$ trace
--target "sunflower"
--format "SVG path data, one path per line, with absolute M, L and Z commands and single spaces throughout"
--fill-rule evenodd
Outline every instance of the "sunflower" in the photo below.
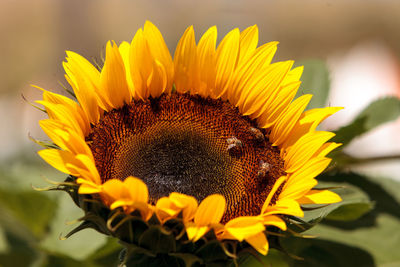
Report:
M 44 106 L 49 118 L 41 121 L 40 126 L 56 146 L 39 151 L 39 155 L 53 167 L 73 177 L 80 195 L 96 196 L 110 211 L 119 210 L 126 214 L 137 214 L 145 223 L 156 219 L 161 226 L 178 217 L 182 220 L 187 239 L 196 242 L 210 232 L 220 241 L 229 240 L 244 241 L 264 256 L 269 249 L 266 228 L 272 226 L 286 231 L 286 216 L 303 217 L 302 204 L 327 204 L 341 201 L 340 197 L 331 191 L 315 189 L 317 176 L 329 165 L 331 159 L 325 156 L 341 144 L 329 142 L 334 133 L 315 130 L 320 122 L 340 109 L 335 106 L 304 111 L 312 96 L 304 95 L 294 99 L 301 82 L 302 67 L 293 68 L 293 61 L 271 63 L 278 43 L 270 42 L 258 47 L 258 27 L 253 26 L 241 31 L 235 29 L 228 33 L 216 48 L 217 27 L 210 27 L 196 43 L 193 27 L 187 28 L 177 45 L 173 60 L 158 28 L 149 22 L 136 32 L 131 43 L 123 42 L 119 45 L 112 41 L 107 42 L 104 65 L 97 68 L 79 54 L 68 51 L 64 66 L 66 79 L 72 88 L 76 101 L 43 89 L 43 100 L 36 101 Z

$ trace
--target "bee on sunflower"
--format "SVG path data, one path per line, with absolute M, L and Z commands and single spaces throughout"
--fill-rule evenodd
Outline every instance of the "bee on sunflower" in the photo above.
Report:
M 270 42 L 258 47 L 258 27 L 253 26 L 241 31 L 235 29 L 228 33 L 216 48 L 217 27 L 210 27 L 196 43 L 193 27 L 187 29 L 178 43 L 173 60 L 159 30 L 151 22 L 146 22 L 143 28 L 137 31 L 131 43 L 123 42 L 119 45 L 114 42 L 107 42 L 104 65 L 99 69 L 77 53 L 68 51 L 64 66 L 66 79 L 72 88 L 74 100 L 43 89 L 43 99 L 36 102 L 43 105 L 49 118 L 40 121 L 40 126 L 54 144 L 38 152 L 45 161 L 58 170 L 69 175 L 66 181 L 57 185 L 55 189 L 67 191 L 85 212 L 81 225 L 74 232 L 89 227 L 118 238 L 125 248 L 120 265 L 133 266 L 145 263 L 159 267 L 162 261 L 168 265 L 206 265 L 212 263 L 226 264 L 237 259 L 241 252 L 248 251 L 264 255 L 268 253 L 270 237 L 275 233 L 286 231 L 291 218 L 304 216 L 302 204 L 327 204 L 342 201 L 338 195 L 328 190 L 316 189 L 316 176 L 326 169 L 332 160 L 326 155 L 341 144 L 329 141 L 335 134 L 315 129 L 323 120 L 342 108 L 333 107 L 305 110 L 312 96 L 304 95 L 294 99 L 301 82 L 302 67 L 292 68 L 294 61 L 271 63 L 278 43 Z

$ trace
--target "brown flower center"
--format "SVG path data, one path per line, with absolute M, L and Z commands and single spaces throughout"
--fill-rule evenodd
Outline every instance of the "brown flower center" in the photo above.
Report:
M 96 164 L 103 182 L 113 178 L 122 180 L 131 175 L 142 179 L 148 186 L 151 201 L 155 203 L 160 197 L 167 196 L 172 192 L 178 192 L 193 196 L 199 201 L 211 194 L 218 193 L 224 195 L 227 201 L 227 210 L 222 221 L 241 216 L 258 214 L 268 194 L 279 177 L 285 174 L 282 160 L 279 155 L 279 149 L 271 146 L 263 130 L 258 129 L 255 121 L 241 115 L 237 109 L 227 102 L 183 94 L 174 93 L 154 99 L 143 101 L 134 101 L 119 109 L 106 113 L 99 123 L 93 126 L 91 134 L 87 138 L 94 156 Z

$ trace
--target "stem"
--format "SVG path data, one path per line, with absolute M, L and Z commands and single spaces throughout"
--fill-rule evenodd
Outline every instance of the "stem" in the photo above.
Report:
M 362 158 L 358 158 L 343 153 L 337 160 L 339 164 L 339 165 L 343 166 L 344 165 L 357 165 L 362 164 L 373 163 L 379 161 L 396 160 L 400 160 L 400 155 L 393 155 L 381 156 Z

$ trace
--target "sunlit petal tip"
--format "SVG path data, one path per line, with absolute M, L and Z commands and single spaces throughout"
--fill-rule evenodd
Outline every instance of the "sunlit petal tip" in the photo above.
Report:
M 342 201 L 342 198 L 337 194 L 331 191 L 327 190 L 310 190 L 305 196 L 298 200 L 300 204 L 328 204 L 340 202 Z

